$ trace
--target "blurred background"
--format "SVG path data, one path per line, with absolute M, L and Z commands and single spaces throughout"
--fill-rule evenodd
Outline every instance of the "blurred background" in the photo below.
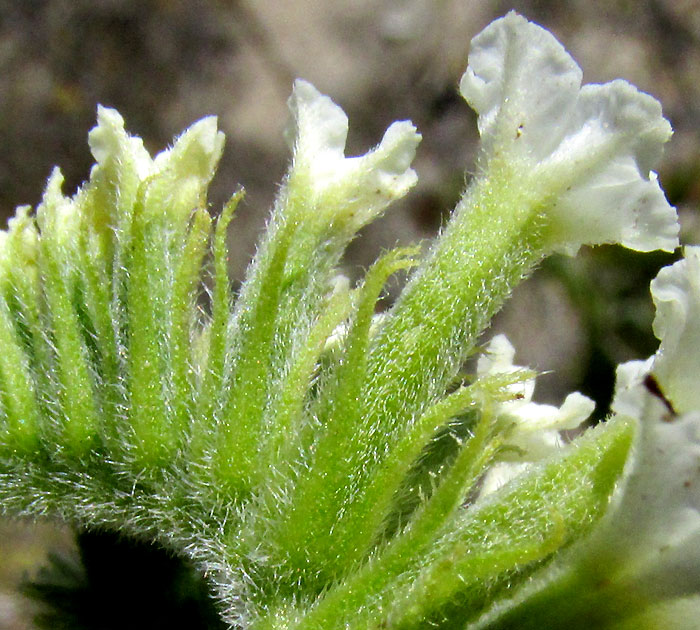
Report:
M 475 117 L 457 93 L 457 83 L 465 68 L 470 39 L 492 20 L 513 8 L 552 31 L 584 68 L 584 82 L 603 82 L 620 76 L 659 98 L 676 132 L 659 170 L 661 182 L 682 216 L 684 243 L 700 242 L 700 151 L 700 0 L 536 0 L 509 2 L 497 0 L 244 0 L 0 0 L 0 210 L 6 219 L 19 204 L 37 204 L 52 166 L 61 165 L 70 194 L 88 175 L 92 161 L 86 141 L 98 103 L 119 109 L 132 133 L 142 136 L 152 153 L 165 147 L 180 130 L 205 115 L 217 114 L 228 144 L 209 199 L 214 213 L 240 183 L 248 194 L 231 230 L 231 260 L 233 279 L 239 283 L 290 157 L 281 135 L 287 118 L 286 103 L 294 77 L 304 77 L 342 106 L 350 118 L 349 154 L 362 153 L 380 140 L 384 130 L 394 119 L 412 119 L 424 136 L 415 164 L 421 182 L 405 201 L 363 232 L 350 248 L 344 272 L 354 278 L 385 248 L 431 238 L 445 222 L 473 167 L 477 139 Z M 584 251 L 577 259 L 553 258 L 519 288 L 493 327 L 507 332 L 517 349 L 517 361 L 548 372 L 539 385 L 539 400 L 559 403 L 570 390 L 581 390 L 598 401 L 598 418 L 606 414 L 615 363 L 649 355 L 656 347 L 650 328 L 652 313 L 647 283 L 672 256 L 643 256 L 610 247 Z M 101 587 L 119 602 L 120 615 L 138 600 L 116 577 L 115 554 L 103 559 L 82 539 L 79 558 L 73 532 L 59 525 L 0 521 L 0 630 L 33 629 L 38 604 L 18 595 L 18 584 L 25 582 L 24 592 L 37 595 L 36 581 L 81 590 L 83 600 L 102 601 L 86 586 L 87 564 L 113 574 Z M 199 626 L 188 618 L 151 620 L 143 628 L 214 627 L 204 612 Z M 74 620 L 64 627 L 127 627 L 121 617 L 109 611 L 92 623 Z M 46 569 L 47 552 L 61 559 Z M 44 619 L 45 627 L 62 628 L 54 618 Z M 389 299 L 398 292 L 398 285 L 389 288 Z M 127 626 L 142 627 L 143 617 Z M 144 557 L 122 553 L 121 559 Z

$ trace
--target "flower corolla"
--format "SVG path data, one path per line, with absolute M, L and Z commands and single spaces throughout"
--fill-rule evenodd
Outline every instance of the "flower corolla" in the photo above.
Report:
M 488 471 L 482 484 L 481 497 L 489 494 L 529 467 L 531 463 L 547 458 L 564 446 L 560 431 L 575 429 L 591 415 L 595 406 L 592 400 L 576 391 L 568 395 L 561 407 L 533 402 L 532 398 L 535 390 L 535 377 L 511 384 L 507 389 L 512 399 L 497 403 L 495 412 L 500 420 L 512 423 L 507 430 L 507 447 Z M 482 377 L 503 374 L 515 374 L 524 368 L 513 364 L 515 350 L 505 335 L 497 335 L 488 344 L 477 365 L 477 376 Z
M 290 181 L 301 177 L 304 190 L 309 192 L 321 209 L 330 208 L 355 231 L 379 215 L 391 202 L 404 196 L 417 182 L 417 175 L 410 166 L 421 138 L 410 121 L 395 121 L 386 131 L 379 145 L 364 155 L 356 157 L 345 157 L 345 147 L 348 131 L 348 118 L 341 108 L 307 81 L 297 80 L 288 103 L 291 116 L 285 135 L 293 153 L 293 164 Z
M 669 595 L 680 597 L 695 593 L 700 586 L 700 396 L 698 388 L 700 363 L 700 247 L 686 247 L 683 259 L 661 270 L 650 286 L 656 309 L 654 332 L 661 341 L 657 353 L 645 361 L 633 361 L 619 366 L 613 411 L 620 415 L 634 418 L 640 424 L 640 436 L 628 479 L 608 517 L 609 527 L 605 528 L 599 544 L 614 548 L 614 554 L 627 553 L 626 571 L 644 579 L 648 587 L 662 582 Z M 622 532 L 635 532 L 631 538 Z
M 486 170 L 494 164 L 507 164 L 519 173 L 529 173 L 529 184 L 536 189 L 546 214 L 552 250 L 574 254 L 582 244 L 618 243 L 640 251 L 659 249 L 671 251 L 678 246 L 678 226 L 675 211 L 668 203 L 652 169 L 671 134 L 671 126 L 662 116 L 660 103 L 624 81 L 618 80 L 602 85 L 581 85 L 582 71 L 562 46 L 549 32 L 512 12 L 491 24 L 473 39 L 468 68 L 461 80 L 460 92 L 477 113 Z

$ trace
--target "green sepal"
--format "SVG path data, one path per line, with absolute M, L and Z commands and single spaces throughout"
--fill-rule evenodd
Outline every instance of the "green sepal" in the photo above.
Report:
M 355 314 L 347 333 L 339 342 L 344 348 L 343 360 L 335 365 L 332 373 L 321 386 L 318 405 L 313 411 L 320 429 L 318 437 L 308 448 L 308 461 L 303 461 L 304 474 L 299 476 L 275 533 L 275 544 L 281 554 L 288 557 L 290 565 L 298 570 L 316 572 L 322 565 L 329 569 L 336 563 L 346 567 L 352 566 L 358 555 L 364 552 L 371 539 L 355 544 L 351 533 L 358 522 L 345 522 L 338 518 L 347 506 L 350 499 L 341 489 L 351 489 L 361 481 L 357 472 L 364 454 L 364 438 L 358 431 L 362 406 L 359 399 L 366 371 L 366 357 L 371 335 L 372 318 L 376 302 L 387 279 L 398 271 L 415 265 L 416 248 L 398 248 L 387 253 L 371 267 L 359 292 Z
M 444 525 L 441 532 L 424 551 L 407 544 L 399 554 L 392 550 L 403 546 L 400 535 L 367 561 L 366 565 L 323 595 L 307 609 L 285 605 L 269 618 L 282 627 L 281 617 L 288 614 L 287 625 L 296 630 L 331 630 L 335 628 L 357 629 L 377 626 L 419 629 L 429 624 L 444 628 L 466 627 L 492 602 L 507 596 L 519 584 L 529 579 L 553 553 L 585 535 L 605 512 L 623 469 L 634 435 L 634 425 L 616 420 L 589 431 L 566 449 L 560 457 L 543 463 L 488 498 L 464 509 Z M 412 537 L 410 526 L 402 536 Z M 264 622 L 260 628 L 275 627 Z
M 227 352 L 230 352 L 228 334 L 229 319 L 232 307 L 232 299 L 228 269 L 227 229 L 244 194 L 243 189 L 238 189 L 225 205 L 216 221 L 212 240 L 213 272 L 214 285 L 211 300 L 211 319 L 199 330 L 200 358 L 196 362 L 200 376 L 200 383 L 197 395 L 196 411 L 191 429 L 190 456 L 193 462 L 201 461 L 205 448 L 211 445 L 211 428 L 221 410 L 222 403 L 218 395 L 224 382 Z
M 84 314 L 83 278 L 76 264 L 80 257 L 78 249 L 80 217 L 78 208 L 60 192 L 64 178 L 56 168 L 49 180 L 42 202 L 37 211 L 37 220 L 40 229 L 39 260 L 49 317 L 51 322 L 51 337 L 55 346 L 56 376 L 61 409 L 57 420 L 60 437 L 71 456 L 82 457 L 94 448 L 100 430 L 99 411 L 95 395 L 95 384 L 94 373 L 90 365 L 87 343 L 92 337 L 92 325 Z

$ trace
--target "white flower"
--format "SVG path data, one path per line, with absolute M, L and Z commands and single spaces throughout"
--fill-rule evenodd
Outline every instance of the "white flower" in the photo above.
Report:
M 698 390 L 700 383 L 700 247 L 685 248 L 685 259 L 661 270 L 650 286 L 656 307 L 654 330 L 661 342 L 658 352 L 646 361 L 634 361 L 619 366 L 613 410 L 619 415 L 632 418 L 639 423 L 639 435 L 623 484 L 589 545 L 600 558 L 606 557 L 616 568 L 615 580 L 661 599 L 673 599 L 695 594 L 700 590 L 700 394 Z M 700 615 L 699 601 L 694 610 Z
M 616 413 L 634 418 L 641 418 L 648 400 L 647 396 L 650 392 L 644 388 L 644 380 L 649 374 L 655 357 L 651 357 L 645 361 L 630 361 L 618 366 L 616 372 L 615 397 L 612 408 Z
M 479 115 L 478 124 L 487 163 L 503 161 L 513 164 L 522 172 L 531 174 L 547 209 L 553 250 L 574 254 L 582 244 L 618 243 L 642 251 L 661 249 L 671 251 L 678 246 L 678 226 L 675 211 L 667 202 L 652 169 L 671 133 L 670 124 L 662 117 L 660 103 L 623 81 L 581 87 L 582 72 L 575 62 L 549 32 L 512 12 L 493 23 L 473 39 L 468 68 L 460 83 L 461 93 Z
M 684 251 L 684 259 L 671 266 L 662 269 L 650 286 L 656 309 L 656 317 L 654 323 L 654 331 L 661 343 L 654 359 L 653 371 L 665 394 L 672 402 L 675 410 L 680 413 L 691 411 L 700 411 L 700 247 L 687 247 Z
M 667 412 L 678 414 L 700 411 L 700 247 L 684 247 L 684 259 L 662 269 L 651 284 L 651 293 L 657 311 L 652 328 L 661 342 L 656 354 L 645 361 L 633 361 L 619 366 L 617 375 L 616 394 L 612 409 L 618 413 L 640 418 L 644 415 L 651 399 L 663 400 Z
M 597 628 L 624 630 L 635 628 L 666 628 L 694 630 L 700 618 L 700 499 L 700 399 L 697 391 L 700 381 L 700 247 L 685 248 L 685 259 L 661 271 L 650 287 L 657 310 L 653 328 L 661 342 L 657 353 L 645 361 L 631 361 L 618 367 L 613 410 L 619 420 L 635 423 L 639 429 L 622 477 L 607 510 L 590 535 L 561 551 L 543 570 L 535 574 L 510 598 L 497 604 L 474 625 L 475 629 L 496 626 L 501 618 L 513 619 L 521 615 L 529 621 L 534 613 L 545 628 L 547 620 L 562 626 L 557 610 L 549 611 L 549 605 L 581 596 Z M 580 621 L 561 608 L 565 624 Z
M 192 125 L 176 139 L 172 147 L 160 152 L 152 159 L 144 146 L 141 138 L 129 135 L 125 130 L 123 117 L 114 109 L 98 106 L 97 125 L 89 132 L 89 146 L 98 166 L 102 166 L 112 161 L 118 161 L 132 166 L 142 181 L 153 175 L 170 171 L 181 176 L 200 179 L 208 182 L 211 178 L 222 153 L 225 139 L 224 134 L 217 130 L 217 119 L 213 116 L 205 117 Z
M 99 106 L 98 110 L 97 125 L 89 134 L 89 144 L 97 163 L 91 174 L 91 181 L 95 182 L 94 188 L 116 186 L 113 204 L 121 214 L 130 214 L 139 185 L 148 180 L 144 203 L 146 211 L 155 216 L 166 213 L 177 221 L 186 221 L 191 211 L 203 203 L 207 188 L 214 174 L 224 146 L 224 134 L 217 130 L 217 118 L 209 116 L 195 123 L 177 138 L 172 147 L 159 153 L 152 159 L 144 147 L 141 138 L 131 136 L 125 131 L 123 117 L 115 110 Z M 102 177 L 107 178 L 108 184 L 99 184 Z M 111 222 L 117 223 L 114 217 L 110 217 Z
M 553 454 L 563 446 L 560 431 L 574 429 L 590 416 L 596 406 L 592 400 L 577 392 L 568 395 L 561 407 L 532 402 L 535 386 L 535 378 L 510 385 L 509 391 L 513 396 L 512 400 L 499 403 L 496 412 L 500 418 L 512 422 L 511 431 L 508 435 L 507 443 L 512 449 L 504 452 L 489 470 L 482 484 L 481 496 L 491 493 L 528 468 L 530 463 L 541 460 Z M 497 335 L 489 343 L 484 354 L 478 359 L 477 376 L 515 373 L 523 369 L 513 364 L 515 350 L 504 335 Z
M 144 147 L 142 139 L 128 135 L 124 128 L 124 121 L 121 115 L 114 109 L 98 106 L 97 115 L 97 125 L 89 133 L 88 140 L 91 151 L 97 163 L 96 168 L 113 160 L 122 162 L 122 168 L 133 166 L 141 181 L 151 174 L 153 167 L 153 162 L 148 152 Z
M 640 436 L 630 463 L 630 472 L 608 513 L 597 530 L 591 544 L 602 557 L 607 556 L 611 565 L 616 567 L 615 581 L 629 584 L 650 592 L 661 591 L 664 598 L 678 597 L 698 593 L 700 585 L 700 412 L 693 412 L 671 419 L 665 418 L 666 408 L 650 400 L 645 416 L 641 418 Z
M 348 117 L 330 98 L 321 94 L 309 82 L 297 80 L 288 103 L 292 116 L 285 135 L 293 150 L 293 165 L 290 181 L 303 180 L 302 184 L 321 210 L 330 208 L 332 213 L 338 213 L 349 222 L 354 232 L 380 214 L 391 202 L 404 196 L 417 180 L 416 174 L 410 167 L 421 136 L 409 121 L 394 122 L 387 130 L 380 144 L 363 156 L 346 158 L 344 154 L 348 128 Z

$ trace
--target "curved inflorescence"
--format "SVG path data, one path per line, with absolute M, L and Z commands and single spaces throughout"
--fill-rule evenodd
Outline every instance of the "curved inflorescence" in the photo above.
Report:
M 391 124 L 379 145 L 361 157 L 344 157 L 348 120 L 340 108 L 305 81 L 296 81 L 290 103 L 292 160 L 267 229 L 239 293 L 233 296 L 227 274 L 227 229 L 243 193 L 237 191 L 215 221 L 207 210 L 206 193 L 224 145 L 214 117 L 196 123 L 153 159 L 115 111 L 101 107 L 88 141 L 96 162 L 89 179 L 73 196 L 64 196 L 60 170 L 54 170 L 36 213 L 21 207 L 0 236 L 0 504 L 5 514 L 58 517 L 89 527 L 105 527 L 155 541 L 191 558 L 209 578 L 225 619 L 237 628 L 310 630 L 385 628 L 603 628 L 683 626 L 700 588 L 699 407 L 697 391 L 700 287 L 697 248 L 652 284 L 661 348 L 650 361 L 621 365 L 614 411 L 607 421 L 566 444 L 559 431 L 578 427 L 593 411 L 592 401 L 574 392 L 558 407 L 532 402 L 536 374 L 514 364 L 514 349 L 503 336 L 488 344 L 472 378 L 460 371 L 491 319 L 517 284 L 546 256 L 556 251 L 574 254 L 583 244 L 616 243 L 644 251 L 678 247 L 678 222 L 652 170 L 671 131 L 655 100 L 624 82 L 582 87 L 579 67 L 549 33 L 512 12 L 476 36 L 460 90 L 477 112 L 483 146 L 477 172 L 446 227 L 427 253 L 406 247 L 383 254 L 355 288 L 337 277 L 338 262 L 357 231 L 410 191 L 418 177 L 410 166 L 421 137 L 409 121 Z M 387 313 L 375 316 L 375 305 L 389 276 L 412 268 L 401 298 Z

